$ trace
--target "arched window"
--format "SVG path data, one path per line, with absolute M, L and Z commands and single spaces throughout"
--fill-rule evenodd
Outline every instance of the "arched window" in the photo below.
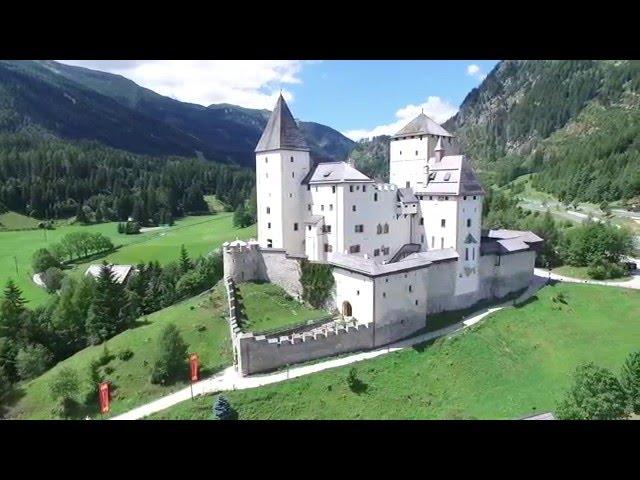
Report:
M 351 317 L 352 315 L 352 308 L 351 304 L 347 301 L 344 301 L 342 307 L 342 312 L 343 316 L 347 317 Z
M 386 234 L 389 233 L 389 226 L 386 222 L 384 225 L 383 232 L 384 233 Z
M 381 234 L 382 232 L 382 226 L 383 225 L 379 224 L 377 226 L 377 234 Z

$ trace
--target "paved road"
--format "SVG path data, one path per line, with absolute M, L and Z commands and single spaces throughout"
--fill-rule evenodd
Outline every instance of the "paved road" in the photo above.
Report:
M 609 281 L 587 280 L 579 279 L 565 276 L 553 273 L 551 273 L 551 279 L 559 281 L 588 284 L 610 286 L 634 289 L 640 289 L 640 274 L 637 273 L 632 275 L 630 279 L 621 281 Z M 536 268 L 534 270 L 535 275 L 544 278 L 548 278 L 549 274 L 548 270 Z
M 532 283 L 528 289 L 516 300 L 507 302 L 499 306 L 479 310 L 457 323 L 441 329 L 397 342 L 385 347 L 340 358 L 328 360 L 308 365 L 292 368 L 286 371 L 269 374 L 244 377 L 240 376 L 233 366 L 228 368 L 209 378 L 193 384 L 193 396 L 205 395 L 217 392 L 253 388 L 276 383 L 322 371 L 358 362 L 401 350 L 440 337 L 454 333 L 477 323 L 492 313 L 508 306 L 525 301 L 536 293 L 546 283 L 546 277 L 534 276 Z M 134 420 L 143 418 L 182 402 L 190 400 L 192 390 L 188 387 L 181 390 L 112 418 L 116 420 Z

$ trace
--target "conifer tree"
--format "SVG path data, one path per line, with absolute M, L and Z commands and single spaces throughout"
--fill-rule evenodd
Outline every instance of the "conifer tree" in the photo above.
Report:
M 122 289 L 115 279 L 113 272 L 110 266 L 105 263 L 101 268 L 100 273 L 96 281 L 92 304 L 89 310 L 86 327 L 88 338 L 90 343 L 95 344 L 99 343 L 115 335 L 119 330 L 121 320 L 120 314 L 122 299 Z
M 21 322 L 26 311 L 26 301 L 22 295 L 22 291 L 11 278 L 7 283 L 4 290 L 2 302 L 0 304 L 0 337 L 6 337 L 16 341 L 20 330 Z
M 181 273 L 184 274 L 193 268 L 193 263 L 190 258 L 184 244 L 181 245 L 179 264 Z

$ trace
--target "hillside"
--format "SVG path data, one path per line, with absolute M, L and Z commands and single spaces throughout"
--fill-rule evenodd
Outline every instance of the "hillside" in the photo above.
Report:
M 500 62 L 478 88 L 471 91 L 463 102 L 458 113 L 443 125 L 455 134 L 488 183 L 503 184 L 524 173 L 540 172 L 535 181 L 537 187 L 568 200 L 599 202 L 632 197 L 640 192 L 640 61 L 522 61 L 510 60 Z
M 181 102 L 158 94 L 121 76 L 62 64 L 52 61 L 0 61 L 0 131 L 37 131 L 75 140 L 82 139 L 96 140 L 107 145 L 136 153 L 158 155 L 203 156 L 207 159 L 253 167 L 254 149 L 269 116 L 269 111 L 242 108 L 229 104 L 205 106 Z M 335 130 L 312 122 L 299 122 L 314 157 L 342 160 L 353 146 L 353 142 Z

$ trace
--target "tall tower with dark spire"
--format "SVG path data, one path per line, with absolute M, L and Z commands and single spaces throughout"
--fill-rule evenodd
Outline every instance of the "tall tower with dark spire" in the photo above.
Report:
M 257 207 L 258 213 L 258 239 L 261 247 L 283 249 L 292 254 L 304 254 L 305 250 L 304 241 L 305 237 L 304 222 L 306 207 L 306 187 L 302 185 L 302 181 L 309 172 L 310 166 L 309 148 L 282 95 L 280 95 L 255 150 L 256 154 Z

